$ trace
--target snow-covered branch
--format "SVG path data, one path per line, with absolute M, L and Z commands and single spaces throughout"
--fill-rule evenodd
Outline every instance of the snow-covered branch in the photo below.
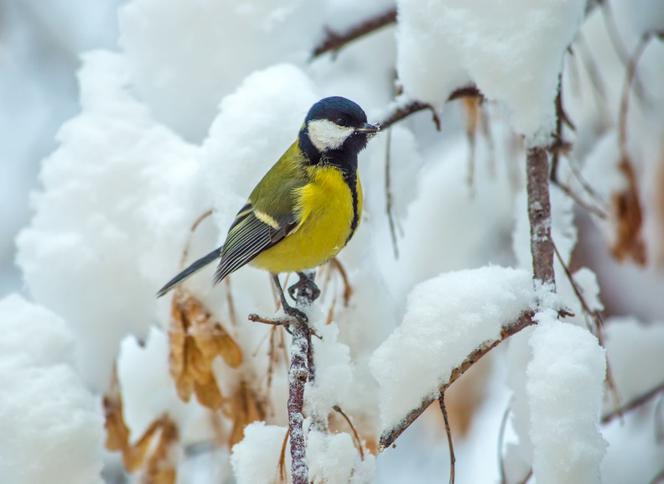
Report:
M 511 336 L 517 333 L 527 327 L 535 323 L 533 318 L 534 314 L 531 310 L 520 315 L 515 322 L 505 327 L 501 330 L 499 338 L 485 343 L 471 352 L 463 361 L 462 364 L 454 368 L 448 381 L 440 387 L 439 393 L 442 394 L 467 371 L 494 348 Z M 402 433 L 438 398 L 433 396 L 423 400 L 420 406 L 411 411 L 396 425 L 382 432 L 380 439 L 380 449 L 384 450 L 391 446 Z

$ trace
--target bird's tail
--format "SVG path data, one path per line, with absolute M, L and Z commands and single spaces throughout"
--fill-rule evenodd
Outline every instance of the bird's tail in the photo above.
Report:
M 217 248 L 208 254 L 202 257 L 194 262 L 174 277 L 161 288 L 157 293 L 157 297 L 160 297 L 164 295 L 176 286 L 201 269 L 221 256 L 221 248 Z

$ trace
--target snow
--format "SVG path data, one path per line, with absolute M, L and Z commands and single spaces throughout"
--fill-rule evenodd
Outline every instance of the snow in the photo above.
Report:
M 506 165 L 501 158 L 493 160 L 483 151 L 478 153 L 473 197 L 467 181 L 468 171 L 468 146 L 465 140 L 444 140 L 442 150 L 435 150 L 425 158 L 425 164 L 415 178 L 408 174 L 413 168 L 417 169 L 417 156 L 399 155 L 399 149 L 393 152 L 392 161 L 395 204 L 397 209 L 409 192 L 403 190 L 403 185 L 410 185 L 418 195 L 410 205 L 405 207 L 406 217 L 402 223 L 404 236 L 399 241 L 400 253 L 395 272 L 399 277 L 387 279 L 396 287 L 396 294 L 410 291 L 414 284 L 446 271 L 483 266 L 489 263 L 512 263 L 505 241 L 509 236 L 516 208 Z M 395 128 L 393 135 L 393 142 L 400 140 Z M 434 224 L 431 220 L 445 220 L 440 224 Z M 491 163 L 498 165 L 492 174 Z M 385 256 L 382 265 L 391 262 Z M 389 240 L 387 232 L 381 240 Z M 483 216 L 489 210 L 491 217 Z M 397 216 L 401 213 L 402 209 L 395 212 Z M 381 218 L 384 208 L 380 206 Z
M 593 271 L 586 267 L 582 267 L 573 273 L 573 278 L 581 293 L 590 311 L 604 311 L 604 306 L 600 298 L 600 289 L 598 283 L 596 274 Z
M 0 480 L 17 484 L 31 484 L 37 482 L 65 482 L 75 484 L 101 483 L 102 453 L 102 418 L 100 403 L 85 387 L 71 364 L 74 338 L 62 319 L 44 308 L 29 302 L 17 295 L 10 295 L 0 301 L 0 331 L 4 335 L 0 344 L 0 382 L 3 390 L 0 399 L 0 426 L 5 437 L 0 440 Z
M 66 323 L 57 315 L 40 306 L 30 303 L 17 294 L 11 294 L 0 300 L 0 310 L 2 329 L 2 338 L 0 338 L 0 355 L 9 355 L 20 356 L 22 363 L 37 366 L 46 366 L 59 363 L 73 363 L 73 358 L 71 352 L 74 345 L 74 337 Z
M 375 463 L 375 457 L 365 451 L 364 459 L 361 459 L 358 449 L 354 445 L 351 437 L 348 433 L 330 434 L 312 430 L 308 433 L 307 450 L 307 460 L 309 468 L 309 482 L 316 484 L 340 484 L 349 483 L 356 484 L 373 482 L 373 471 Z
M 509 0 L 498 3 L 491 0 L 434 0 L 424 3 L 417 0 L 398 0 L 399 21 L 397 31 L 397 69 L 406 93 L 415 98 L 439 105 L 443 103 L 454 89 L 474 83 L 488 99 L 502 103 L 509 110 L 514 130 L 525 136 L 531 145 L 546 144 L 555 123 L 554 103 L 564 53 L 574 37 L 584 17 L 585 0 L 548 0 L 535 3 L 527 0 Z
M 600 347 L 595 337 L 586 330 L 574 325 L 558 322 L 548 314 L 538 313 L 538 325 L 529 340 L 532 351 L 532 358 L 526 370 L 527 378 L 526 388 L 530 413 L 530 435 L 533 446 L 533 473 L 537 483 L 600 483 L 600 464 L 607 446 L 599 430 L 599 423 L 606 367 L 604 350 Z
M 244 431 L 244 439 L 233 447 L 231 459 L 234 475 L 238 484 L 269 483 L 279 482 L 279 461 L 282 444 L 288 428 L 272 425 L 267 425 L 263 422 L 256 422 L 247 426 Z M 285 469 L 290 470 L 290 456 L 287 448 Z
M 411 410 L 419 407 L 423 399 L 437 395 L 439 386 L 448 380 L 452 370 L 460 364 L 472 350 L 489 341 L 499 337 L 502 326 L 515 321 L 517 317 L 534 302 L 530 275 L 525 271 L 495 266 L 488 266 L 483 268 L 445 273 L 417 285 L 408 296 L 407 310 L 400 325 L 373 353 L 370 363 L 371 370 L 379 385 L 380 414 L 383 428 L 390 428 L 396 424 Z
M 508 341 L 507 362 L 508 366 L 507 383 L 512 393 L 510 401 L 511 425 L 518 439 L 511 447 L 509 463 L 517 468 L 513 471 L 518 474 L 522 467 L 530 468 L 533 456 L 533 450 L 531 438 L 529 431 L 530 427 L 530 413 L 529 400 L 527 392 L 527 376 L 525 371 L 532 357 L 532 349 L 529 343 L 534 327 L 529 327 L 514 335 Z M 521 478 L 526 474 L 522 473 Z
M 121 9 L 119 16 L 120 30 L 120 44 L 126 52 L 131 74 L 140 97 L 160 121 L 171 127 L 188 140 L 201 141 L 215 115 L 215 108 L 223 96 L 234 89 L 250 73 L 281 61 L 304 61 L 308 56 L 310 47 L 322 29 L 322 9 L 308 0 L 253 0 L 239 3 L 228 0 L 199 0 L 193 3 L 185 1 L 132 0 Z
M 317 483 L 341 484 L 350 482 L 356 484 L 372 482 L 375 457 L 366 454 L 362 461 L 349 433 L 327 434 L 312 429 L 307 435 L 307 461 L 309 468 L 309 481 Z M 263 422 L 255 422 L 246 427 L 244 439 L 233 447 L 231 461 L 238 484 L 261 483 L 279 483 L 279 458 L 284 437 L 287 429 L 281 426 L 267 425 Z M 287 443 L 286 454 L 286 469 L 290 471 L 290 451 Z
M 178 423 L 178 417 L 182 418 L 186 411 L 186 404 L 179 399 L 176 393 L 175 386 L 169 371 L 169 352 L 168 337 L 164 332 L 152 327 L 144 344 L 140 345 L 134 337 L 129 336 L 122 341 L 117 360 L 117 369 L 123 401 L 123 413 L 124 419 L 130 431 L 130 442 L 135 443 L 144 433 L 156 417 L 167 414 Z
M 63 126 L 58 136 L 60 147 L 43 162 L 40 175 L 41 189 L 33 198 L 35 214 L 29 226 L 19 234 L 17 260 L 31 295 L 35 301 L 62 315 L 71 325 L 79 343 L 76 347 L 77 366 L 88 383 L 103 389 L 110 376 L 111 364 L 121 338 L 128 332 L 145 333 L 156 307 L 155 290 L 175 272 L 184 237 L 191 223 L 195 175 L 197 171 L 196 149 L 162 126 L 155 124 L 146 108 L 132 97 L 127 86 L 127 67 L 121 55 L 102 51 L 86 54 L 80 75 L 82 112 Z

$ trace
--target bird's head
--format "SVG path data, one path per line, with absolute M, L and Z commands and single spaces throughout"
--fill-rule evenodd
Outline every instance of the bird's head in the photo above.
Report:
M 368 139 L 379 131 L 379 126 L 368 123 L 366 115 L 362 108 L 354 102 L 342 97 L 335 96 L 325 98 L 319 101 L 312 106 L 307 115 L 300 133 L 300 141 L 310 158 L 319 159 L 320 155 L 331 154 L 354 157 L 366 146 Z

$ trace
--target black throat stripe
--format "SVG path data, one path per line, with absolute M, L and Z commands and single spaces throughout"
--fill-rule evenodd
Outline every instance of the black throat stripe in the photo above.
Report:
M 346 244 L 350 241 L 358 225 L 359 220 L 358 205 L 357 180 L 357 170 L 353 169 L 354 170 L 343 170 L 343 177 L 350 190 L 352 198 L 353 216 L 350 227 L 350 231 L 345 243 Z

